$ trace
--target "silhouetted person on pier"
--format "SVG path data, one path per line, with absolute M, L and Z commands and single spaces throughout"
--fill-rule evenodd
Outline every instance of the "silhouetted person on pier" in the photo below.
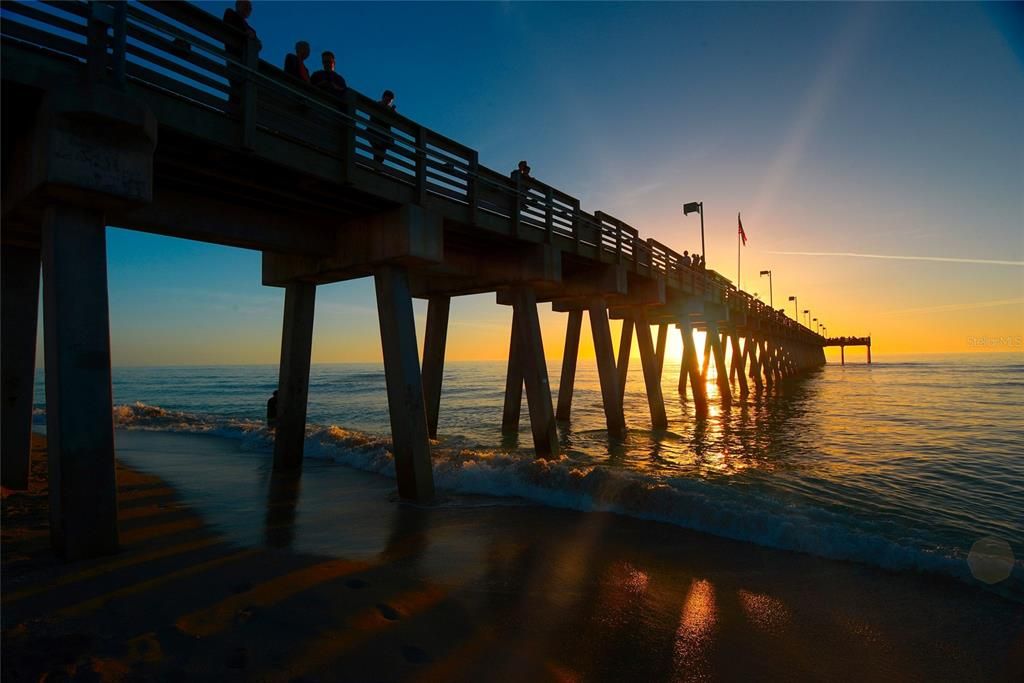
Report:
M 276 429 L 278 414 L 277 408 L 278 394 L 278 390 L 275 390 L 267 403 L 267 420 L 268 428 L 272 430 Z
M 530 167 L 525 160 L 521 160 L 518 164 L 515 170 L 511 172 L 510 177 L 513 179 L 528 179 L 532 178 L 530 171 L 531 171 Z
M 306 83 L 310 83 L 310 76 L 307 68 L 304 63 L 310 54 L 310 46 L 308 42 L 304 41 L 298 41 L 295 46 L 295 53 L 291 53 L 286 56 L 284 66 L 284 71 L 288 74 Z
M 261 49 L 261 45 L 254 30 L 247 21 L 253 9 L 251 0 L 237 0 L 235 7 L 226 9 L 223 15 L 224 23 L 249 38 L 255 39 L 257 52 Z M 225 44 L 225 50 L 230 60 L 228 66 L 230 92 L 229 90 L 228 108 L 230 112 L 237 112 L 241 99 L 241 90 L 243 83 L 242 79 L 230 77 L 232 72 L 237 73 L 237 67 L 233 66 L 231 62 L 241 63 L 243 59 L 241 47 L 232 40 Z
M 329 51 L 322 52 L 322 64 L 323 68 L 312 74 L 310 82 L 313 85 L 331 94 L 339 97 L 343 95 L 347 89 L 347 85 L 344 78 L 335 72 L 335 57 L 333 53 Z
M 248 37 L 257 39 L 257 35 L 254 29 L 248 24 L 247 20 L 251 15 L 253 7 L 251 0 L 237 0 L 234 9 L 230 8 L 226 9 L 223 16 L 223 21 L 228 25 L 238 30 Z M 227 50 L 230 54 L 231 49 Z
M 688 250 L 684 250 L 683 256 L 681 261 L 683 266 L 692 267 L 692 262 Z
M 393 138 L 389 134 L 391 129 L 387 123 L 378 117 L 371 115 L 370 119 L 371 127 L 369 134 L 372 141 L 372 146 L 374 150 L 374 159 L 379 164 L 383 163 L 387 152 L 393 142 Z M 396 109 L 394 93 L 390 90 L 385 90 L 378 104 L 389 111 L 393 111 Z

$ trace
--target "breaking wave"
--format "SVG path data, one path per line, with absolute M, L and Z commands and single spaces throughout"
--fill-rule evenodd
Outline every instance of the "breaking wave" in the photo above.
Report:
M 965 549 L 941 546 L 905 532 L 897 543 L 847 515 L 805 504 L 794 504 L 748 487 L 729 487 L 693 477 L 654 477 L 648 473 L 577 462 L 566 456 L 547 460 L 480 447 L 461 437 L 450 437 L 434 443 L 432 454 L 435 483 L 438 489 L 456 494 L 474 494 L 509 499 L 583 511 L 607 511 L 676 525 L 693 530 L 758 545 L 880 566 L 887 569 L 941 574 L 972 582 Z M 262 422 L 170 410 L 140 403 L 114 406 L 114 425 L 121 429 L 216 435 L 241 441 L 243 450 L 264 453 L 272 451 L 273 437 Z M 389 439 L 340 427 L 310 425 L 305 437 L 305 455 L 392 478 L 396 473 Z M 1024 603 L 1024 561 L 1017 559 L 1010 578 L 993 588 L 1000 594 Z M 45 411 L 36 409 L 36 422 L 45 422 Z

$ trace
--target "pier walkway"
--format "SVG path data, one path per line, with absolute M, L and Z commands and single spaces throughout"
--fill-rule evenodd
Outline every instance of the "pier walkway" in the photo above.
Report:
M 573 195 L 532 179 L 513 178 L 480 165 L 476 151 L 349 90 L 340 99 L 317 91 L 258 58 L 258 44 L 197 7 L 178 2 L 3 2 L 3 485 L 24 486 L 28 468 L 39 272 L 43 272 L 46 385 L 54 548 L 69 558 L 111 552 L 118 544 L 111 396 L 105 229 L 112 226 L 262 251 L 264 285 L 285 288 L 275 469 L 301 466 L 316 290 L 320 284 L 370 276 L 374 277 L 399 492 L 403 498 L 427 501 L 433 494 L 429 439 L 437 433 L 450 297 L 491 292 L 513 311 L 503 427 L 516 431 L 524 386 L 535 452 L 541 457 L 557 455 L 556 420 L 569 420 L 583 312 L 587 313 L 596 351 L 608 431 L 617 436 L 627 428 L 621 396 L 634 334 L 639 349 L 653 428 L 668 427 L 660 383 L 669 327 L 679 328 L 685 348 L 679 389 L 706 410 L 705 378 L 713 358 L 722 401 L 823 364 L 826 339 L 744 292 L 719 275 L 682 265 L 679 254 L 607 212 L 585 210 Z M 537 306 L 543 302 L 568 315 L 565 350 L 556 408 L 549 386 Z M 428 299 L 425 346 L 420 358 L 411 299 Z M 624 320 L 616 359 L 608 319 Z M 707 331 L 702 368 L 692 330 Z

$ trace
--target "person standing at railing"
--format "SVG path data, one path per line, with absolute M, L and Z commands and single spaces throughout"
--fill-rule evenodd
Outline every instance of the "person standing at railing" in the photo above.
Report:
M 369 135 L 371 139 L 376 163 L 382 164 L 391 145 L 394 141 L 390 134 L 391 128 L 385 121 L 371 114 Z M 388 111 L 396 111 L 395 94 L 390 90 L 385 90 L 378 104 Z
M 525 160 L 521 160 L 518 164 L 516 169 L 511 172 L 510 176 L 513 180 L 522 179 L 532 179 L 530 167 Z
M 334 52 L 326 51 L 322 53 L 322 64 L 323 68 L 312 74 L 310 81 L 312 85 L 321 89 L 335 96 L 340 97 L 345 93 L 347 86 L 345 79 L 335 71 L 336 62 Z
M 255 30 L 248 24 L 247 19 L 251 16 L 253 7 L 251 0 L 237 0 L 235 7 L 226 9 L 223 15 L 223 20 L 225 24 L 238 31 L 247 38 L 255 40 L 257 52 L 262 48 L 261 44 L 257 37 Z M 237 78 L 233 78 L 229 75 L 230 90 L 229 95 L 229 111 L 237 111 L 241 100 L 241 89 L 243 81 Z M 225 50 L 229 57 L 228 69 L 230 74 L 235 67 L 231 62 L 238 64 L 243 61 L 243 54 L 241 46 L 234 42 L 230 41 L 225 44 Z
M 262 47 L 255 31 L 248 23 L 247 19 L 251 16 L 253 7 L 251 0 L 237 0 L 234 9 L 230 8 L 226 9 L 223 16 L 224 23 L 240 32 L 248 38 L 254 39 L 257 44 L 258 52 Z M 229 55 L 240 61 L 242 56 L 240 49 L 231 45 L 226 45 L 226 50 Z
M 687 250 L 685 250 L 681 259 L 681 264 L 687 267 L 692 267 L 692 263 L 691 258 Z
M 310 76 L 304 61 L 309 57 L 311 51 L 309 43 L 305 41 L 298 41 L 295 46 L 295 53 L 286 55 L 284 66 L 284 71 L 288 74 L 306 83 L 310 83 Z

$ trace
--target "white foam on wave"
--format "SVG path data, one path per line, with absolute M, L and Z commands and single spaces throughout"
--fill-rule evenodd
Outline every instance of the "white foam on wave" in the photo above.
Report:
M 545 460 L 476 447 L 460 436 L 435 442 L 432 454 L 435 485 L 444 491 L 497 497 L 583 511 L 606 511 L 667 523 L 710 534 L 769 547 L 870 564 L 893 570 L 939 573 L 971 582 L 966 549 L 941 547 L 903 532 L 900 544 L 860 526 L 848 516 L 803 503 L 783 502 L 766 491 L 720 485 L 700 478 L 653 479 L 645 473 L 576 462 L 567 457 Z M 245 450 L 264 453 L 272 450 L 273 437 L 262 422 L 194 414 L 137 403 L 114 407 L 114 425 L 121 429 L 208 434 L 241 440 Z M 309 426 L 305 441 L 305 455 L 393 478 L 396 472 L 389 439 L 335 426 Z M 1011 579 L 997 591 L 1019 600 L 1024 592 L 1024 561 L 1017 559 Z

